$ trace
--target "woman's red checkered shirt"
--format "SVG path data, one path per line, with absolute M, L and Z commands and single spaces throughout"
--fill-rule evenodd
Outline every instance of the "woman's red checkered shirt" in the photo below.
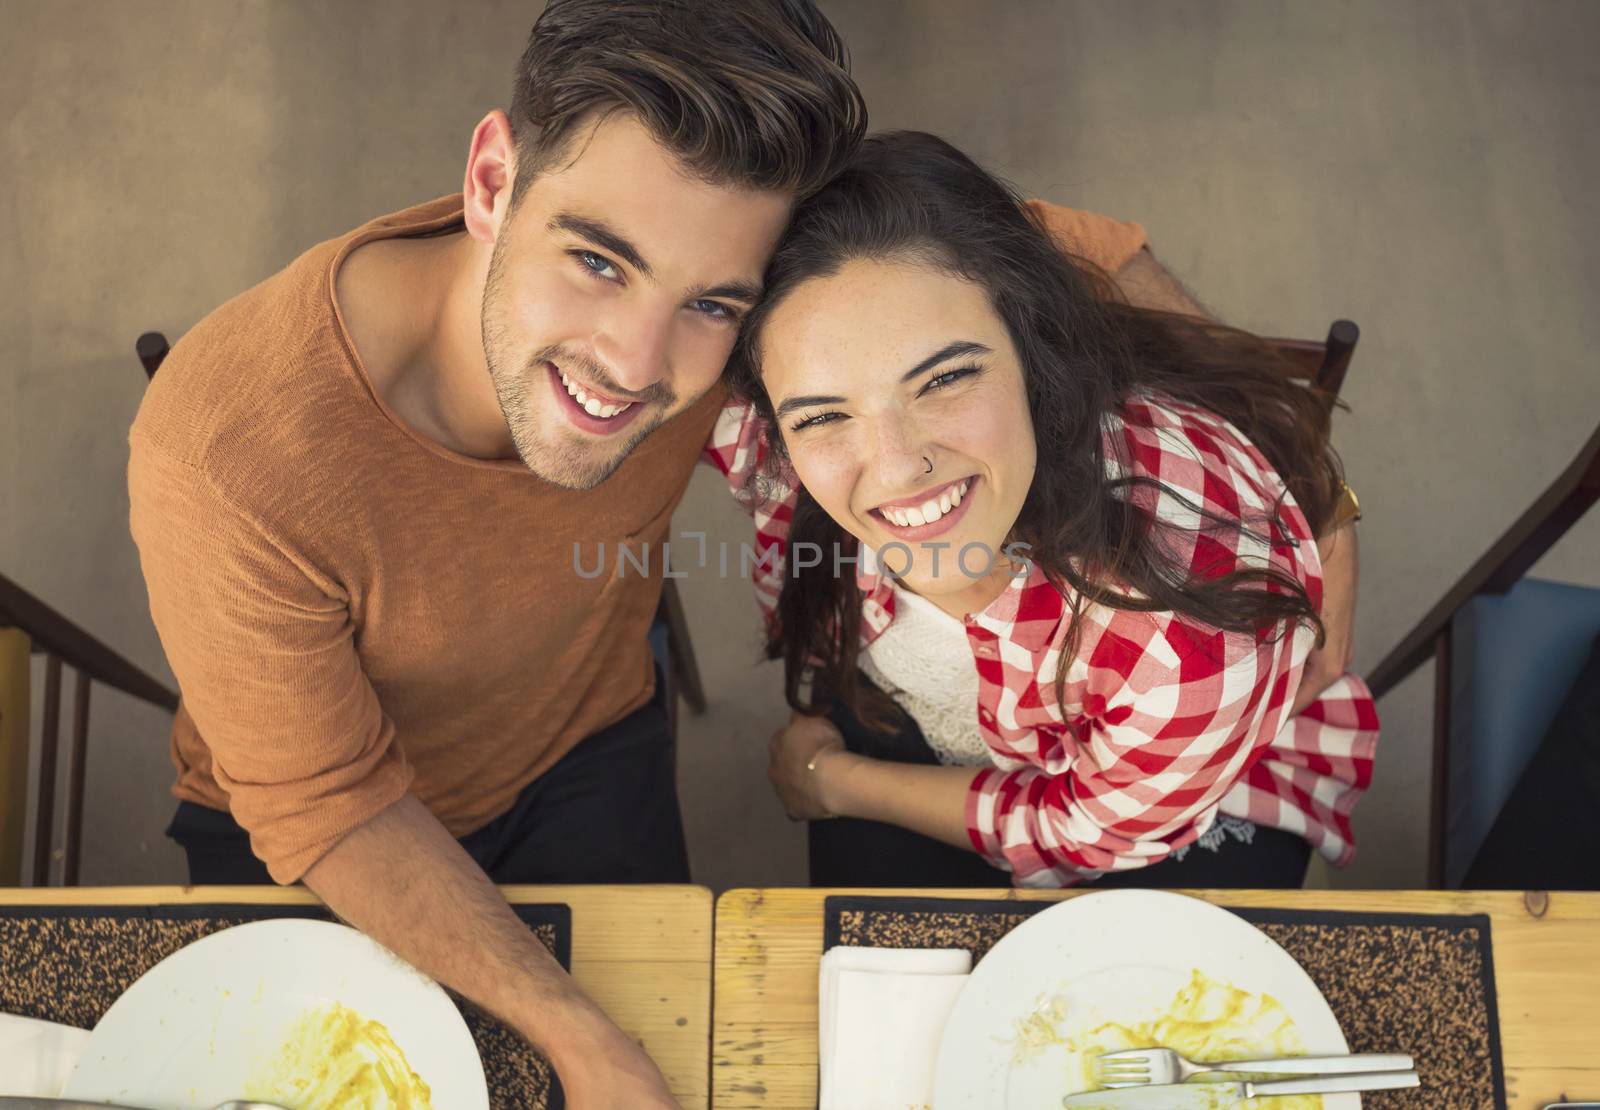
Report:
M 964 619 L 980 683 L 975 718 L 995 765 L 975 773 L 967 798 L 966 821 L 973 846 L 1023 886 L 1062 886 L 1106 872 L 1150 866 L 1204 834 L 1220 812 L 1300 835 L 1338 866 L 1353 856 L 1350 810 L 1371 779 L 1378 724 L 1373 698 L 1360 678 L 1347 673 L 1299 715 L 1286 720 L 1315 634 L 1303 624 L 1290 636 L 1220 632 L 1173 612 L 1145 613 L 1086 605 L 1077 654 L 1067 668 L 1063 710 L 1052 689 L 1070 617 L 1067 599 L 1035 566 L 985 610 Z M 1192 504 L 1245 526 L 1230 535 L 1201 530 L 1198 513 L 1168 493 L 1134 487 L 1134 501 L 1171 525 L 1169 544 L 1198 574 L 1219 575 L 1239 566 L 1269 566 L 1294 576 L 1321 606 L 1321 564 L 1308 522 L 1266 459 L 1233 425 L 1204 410 L 1170 401 L 1131 401 L 1105 433 L 1108 472 L 1156 478 Z M 785 547 L 796 489 L 792 475 L 753 496 L 749 482 L 766 453 L 765 427 L 748 407 L 732 402 L 722 412 L 706 454 L 754 516 L 759 560 L 753 570 L 758 599 L 769 620 L 783 585 Z M 863 594 L 863 643 L 870 643 L 894 618 L 894 590 L 868 557 L 856 571 Z

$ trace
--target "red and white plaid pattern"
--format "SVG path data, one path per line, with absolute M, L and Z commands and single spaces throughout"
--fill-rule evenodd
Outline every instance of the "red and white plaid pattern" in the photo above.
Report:
M 768 450 L 765 423 L 752 408 L 730 397 L 721 411 L 700 459 L 716 468 L 726 477 L 737 501 L 754 517 L 756 558 L 749 560 L 757 601 L 765 620 L 771 623 L 786 574 L 784 554 L 796 499 L 798 480 L 788 467 L 777 481 L 759 475 Z
M 1299 716 L 1285 720 L 1315 635 L 1302 625 L 1292 635 L 1219 632 L 1172 612 L 1144 613 L 1086 604 L 1061 703 L 1053 685 L 1070 618 L 1068 602 L 1037 567 L 965 624 L 981 683 L 976 719 L 996 766 L 975 773 L 965 816 L 974 847 L 1025 886 L 1063 886 L 1106 872 L 1149 866 L 1200 837 L 1221 812 L 1300 835 L 1336 865 L 1353 856 L 1349 812 L 1371 779 L 1378 724 L 1374 702 L 1360 677 L 1347 673 Z M 1197 577 L 1217 577 L 1243 566 L 1269 566 L 1295 577 L 1320 606 L 1321 565 L 1308 523 L 1265 458 L 1231 424 L 1204 410 L 1168 401 L 1131 401 L 1105 433 L 1108 472 L 1156 478 L 1179 495 L 1133 486 L 1127 494 L 1137 506 L 1174 525 L 1168 541 Z M 732 401 L 721 414 L 706 453 L 755 517 L 758 549 L 774 557 L 755 568 L 757 598 L 769 620 L 782 585 L 785 547 L 796 487 L 792 473 L 756 505 L 745 493 L 748 477 L 764 456 L 764 428 L 754 412 Z M 863 643 L 870 643 L 894 617 L 894 593 L 866 558 L 857 571 L 864 603 Z M 1239 529 L 1206 529 L 1198 508 L 1244 525 Z

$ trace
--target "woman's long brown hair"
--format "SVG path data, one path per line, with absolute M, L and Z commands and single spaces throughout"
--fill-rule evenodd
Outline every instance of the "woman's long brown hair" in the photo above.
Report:
M 1196 318 L 1130 307 L 1104 272 L 1062 252 L 1010 188 L 944 141 L 922 132 L 893 132 L 869 138 L 846 171 L 800 207 L 765 276 L 766 298 L 747 320 L 729 369 L 733 392 L 755 405 L 771 426 L 767 474 L 786 463 L 782 437 L 759 373 L 763 325 L 775 306 L 804 282 L 828 276 L 853 259 L 913 259 L 974 282 L 985 290 L 1019 354 L 1037 445 L 1036 474 L 1010 539 L 1031 545 L 1028 555 L 1070 600 L 1072 620 L 1055 685 L 1060 701 L 1085 602 L 1141 611 L 1173 611 L 1203 626 L 1264 636 L 1282 635 L 1303 621 L 1322 632 L 1317 612 L 1302 584 L 1280 571 L 1251 566 L 1198 573 L 1172 553 L 1151 510 L 1156 492 L 1183 497 L 1152 477 L 1107 477 L 1102 434 L 1129 398 L 1148 395 L 1201 406 L 1237 426 L 1275 468 L 1317 534 L 1329 522 L 1341 485 L 1340 463 L 1328 444 L 1331 398 L 1291 379 L 1283 355 L 1254 335 Z M 787 700 L 799 712 L 819 713 L 838 697 L 871 724 L 887 727 L 897 716 L 891 703 L 856 681 L 862 597 L 854 579 L 828 557 L 817 567 L 789 570 L 768 636 L 767 655 L 785 660 Z M 854 556 L 858 543 L 802 489 L 788 540 Z M 1202 514 L 1207 531 L 1271 530 L 1275 521 L 1240 521 Z

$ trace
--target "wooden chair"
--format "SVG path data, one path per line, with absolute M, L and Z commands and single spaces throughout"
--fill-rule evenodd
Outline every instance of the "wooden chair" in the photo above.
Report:
M 1266 340 L 1289 360 L 1297 372 L 1295 376 L 1307 380 L 1313 388 L 1327 395 L 1330 400 L 1338 398 L 1360 336 L 1359 328 L 1352 320 L 1340 319 L 1332 324 L 1325 340 L 1319 341 L 1278 338 Z
M 693 649 L 684 607 L 673 579 L 665 579 L 654 623 L 664 634 L 655 638 L 664 641 L 665 659 L 657 659 L 668 682 L 667 701 L 670 723 L 675 738 L 677 719 L 677 698 L 681 696 L 696 716 L 707 708 L 704 690 Z M 170 349 L 167 339 L 161 332 L 146 332 L 136 340 L 136 351 L 148 377 L 152 379 Z
M 34 815 L 33 855 L 28 877 L 34 885 L 48 885 L 53 855 L 62 709 L 63 665 L 73 667 L 72 720 L 66 767 L 66 795 L 61 852 L 63 885 L 77 885 L 81 866 L 83 811 L 91 683 L 95 680 L 174 713 L 180 701 L 177 694 L 13 581 L 0 575 L 0 886 L 20 885 L 24 878 L 23 842 L 31 798 Z M 45 667 L 39 760 L 36 774 L 30 774 L 31 656 L 45 656 Z M 141 360 L 151 348 L 146 336 L 139 341 Z
M 74 668 L 71 735 L 67 767 L 67 791 L 62 850 L 62 884 L 76 885 L 80 874 L 84 795 L 91 681 L 96 680 L 172 712 L 178 707 L 178 695 L 17 584 L 0 575 L 0 806 L 5 807 L 0 826 L 0 886 L 22 884 L 22 838 L 30 787 L 36 787 L 31 882 L 48 886 L 54 841 L 54 823 L 59 755 L 63 664 Z M 30 655 L 45 655 L 45 675 L 39 769 L 29 780 Z
M 1454 885 L 1471 861 L 1450 853 L 1453 813 L 1458 833 L 1464 806 L 1476 803 L 1461 796 L 1477 766 L 1453 766 L 1452 749 L 1462 742 L 1463 697 L 1471 694 L 1457 674 L 1464 653 L 1472 648 L 1472 622 L 1497 616 L 1490 599 L 1512 598 L 1515 591 L 1544 593 L 1544 611 L 1536 618 L 1534 631 L 1547 640 L 1561 631 L 1557 626 L 1578 621 L 1565 635 L 1572 644 L 1592 642 L 1596 630 L 1594 612 L 1600 611 L 1600 591 L 1538 583 L 1522 577 L 1600 497 L 1600 431 L 1598 427 L 1565 471 L 1451 588 L 1370 674 L 1368 681 L 1375 696 L 1382 697 L 1431 656 L 1435 664 L 1428 878 L 1431 886 Z M 1514 781 L 1494 785 L 1501 804 L 1531 751 L 1522 751 L 1505 761 L 1500 772 Z M 1477 737 L 1478 742 L 1492 746 L 1512 742 L 1508 737 Z M 1534 662 L 1536 670 L 1549 671 L 1553 659 Z M 1578 661 L 1562 660 L 1559 665 L 1577 668 Z M 1536 743 L 1543 729 L 1530 729 Z M 1515 741 L 1527 749 L 1527 737 Z

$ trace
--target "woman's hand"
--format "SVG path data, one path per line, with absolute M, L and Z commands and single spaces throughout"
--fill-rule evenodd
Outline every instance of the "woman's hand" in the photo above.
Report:
M 965 820 L 967 799 L 976 768 L 912 764 L 876 759 L 848 751 L 840 732 L 829 719 L 792 714 L 790 722 L 774 734 L 769 744 L 769 777 L 790 819 L 813 820 L 836 816 L 863 819 L 896 825 L 969 851 L 975 850 Z M 806 764 L 814 759 L 816 770 L 807 770 Z
M 775 732 L 769 743 L 769 778 L 788 816 L 793 820 L 813 820 L 833 816 L 822 800 L 822 765 L 830 761 L 849 758 L 842 735 L 829 719 L 792 713 L 789 723 Z M 816 758 L 816 771 L 808 770 L 807 763 Z

